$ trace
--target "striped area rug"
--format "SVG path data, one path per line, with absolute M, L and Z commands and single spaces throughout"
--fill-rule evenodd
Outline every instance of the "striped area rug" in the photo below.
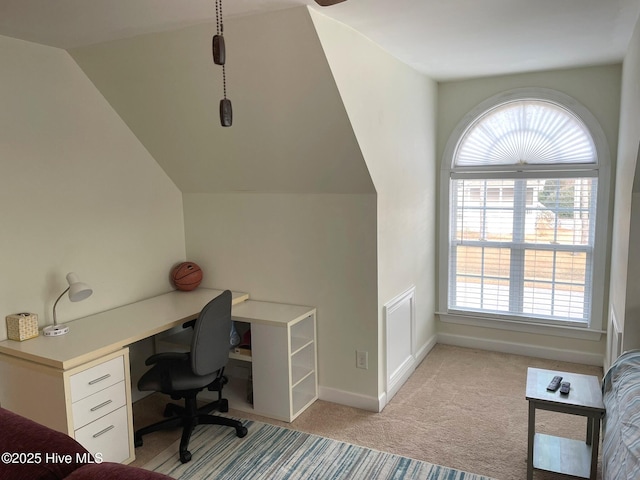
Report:
M 178 458 L 178 441 L 153 459 L 145 468 L 166 474 L 181 480 L 307 480 L 311 479 L 326 480 L 392 479 L 421 480 L 492 480 L 487 477 L 468 473 L 358 446 L 280 427 L 253 421 L 244 421 L 250 433 L 242 439 L 237 438 L 233 429 L 207 425 L 196 427 L 191 439 L 189 449 L 192 454 L 192 460 L 186 464 L 181 464 Z

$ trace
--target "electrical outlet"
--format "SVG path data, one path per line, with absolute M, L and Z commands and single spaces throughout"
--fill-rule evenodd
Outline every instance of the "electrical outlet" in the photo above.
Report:
M 368 369 L 368 352 L 364 351 L 356 351 L 356 367 L 359 368 L 364 369 Z

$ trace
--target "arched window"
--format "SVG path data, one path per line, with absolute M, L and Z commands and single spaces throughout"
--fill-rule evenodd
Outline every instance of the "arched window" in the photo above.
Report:
M 601 318 L 603 282 L 594 282 L 596 260 L 605 253 L 596 249 L 596 238 L 606 238 L 597 232 L 600 212 L 606 212 L 606 198 L 598 192 L 604 174 L 608 178 L 602 163 L 608 156 L 604 136 L 594 117 L 574 100 L 557 92 L 539 89 L 514 91 L 483 103 L 463 120 L 451 137 L 443 160 L 442 197 L 448 208 L 443 210 L 442 225 L 448 236 L 441 243 L 441 274 L 445 273 L 447 283 L 441 282 L 441 310 L 448 314 L 529 322 L 590 327 L 595 304 Z

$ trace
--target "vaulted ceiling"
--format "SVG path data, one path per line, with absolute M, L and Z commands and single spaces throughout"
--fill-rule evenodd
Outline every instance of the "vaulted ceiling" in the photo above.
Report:
M 640 0 L 483 0 L 349 0 L 331 7 L 321 8 L 312 0 L 233 0 L 224 3 L 228 55 L 234 59 L 226 74 L 234 107 L 234 127 L 229 129 L 220 128 L 217 107 L 222 94 L 221 70 L 211 62 L 211 37 L 215 30 L 215 0 L 0 0 L 0 34 L 66 49 L 94 84 L 183 193 L 229 192 L 375 193 L 372 178 L 307 7 L 347 28 L 354 29 L 393 57 L 435 80 L 444 80 L 621 62 L 640 10 Z
M 620 62 L 625 51 L 640 10 L 640 0 L 351 0 L 329 7 L 320 7 L 312 0 L 226 0 L 223 13 L 229 18 L 273 11 L 306 4 L 362 33 L 394 56 L 436 80 L 445 80 Z M 10 36 L 67 49 L 152 32 L 156 32 L 210 21 L 215 18 L 214 0 L 0 0 L 0 35 Z
M 233 127 L 220 127 L 218 104 L 223 95 L 222 69 L 211 61 L 211 40 L 217 26 L 210 22 L 68 50 L 80 67 L 183 193 L 257 192 L 288 193 L 371 193 L 375 190 L 307 7 L 300 7 L 229 19 L 225 32 L 227 51 L 227 90 L 233 105 Z

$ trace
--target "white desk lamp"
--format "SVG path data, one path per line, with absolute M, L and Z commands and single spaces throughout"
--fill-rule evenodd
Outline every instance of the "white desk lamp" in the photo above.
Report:
M 81 301 L 89 297 L 93 292 L 90 286 L 84 283 L 79 281 L 78 277 L 75 273 L 71 272 L 65 276 L 69 285 L 56 300 L 53 307 L 53 320 L 54 324 L 44 328 L 42 333 L 46 336 L 56 336 L 63 335 L 69 332 L 69 327 L 63 324 L 59 325 L 57 324 L 56 313 L 56 307 L 59 300 L 68 292 L 68 294 L 70 301 L 75 302 Z

